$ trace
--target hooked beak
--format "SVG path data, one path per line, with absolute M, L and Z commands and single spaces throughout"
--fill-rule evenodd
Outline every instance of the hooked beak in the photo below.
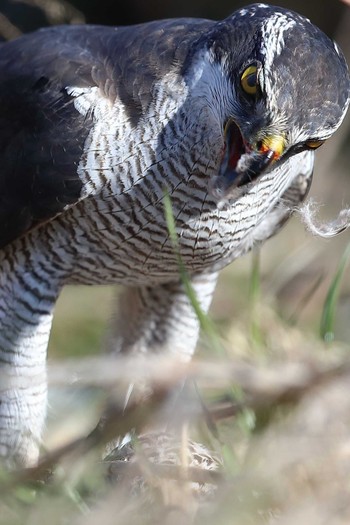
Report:
M 281 135 L 268 135 L 256 144 L 252 145 L 244 139 L 240 130 L 236 123 L 231 119 L 226 126 L 225 131 L 225 147 L 219 172 L 212 189 L 215 196 L 222 198 L 233 189 L 253 182 L 262 174 L 267 170 L 267 168 L 281 157 L 285 149 L 285 138 Z

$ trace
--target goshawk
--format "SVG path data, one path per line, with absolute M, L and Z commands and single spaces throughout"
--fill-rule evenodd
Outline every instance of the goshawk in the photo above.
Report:
M 116 329 L 115 350 L 122 352 L 157 352 L 161 349 L 189 359 L 195 347 L 200 326 L 179 278 L 178 257 L 170 240 L 163 205 L 165 191 L 170 195 L 179 241 L 180 253 L 203 310 L 208 310 L 219 270 L 275 233 L 307 193 L 311 180 L 314 150 L 333 134 L 343 120 L 349 101 L 349 76 L 345 60 L 337 45 L 306 19 L 291 11 L 256 3 L 238 11 L 221 22 L 198 19 L 178 19 L 158 21 L 130 27 L 63 26 L 44 29 L 0 45 L 0 357 L 2 373 L 0 387 L 0 454 L 8 463 L 30 465 L 36 462 L 46 409 L 45 359 L 54 306 L 62 287 L 68 283 L 97 284 L 121 283 L 127 286 L 120 299 L 120 314 Z

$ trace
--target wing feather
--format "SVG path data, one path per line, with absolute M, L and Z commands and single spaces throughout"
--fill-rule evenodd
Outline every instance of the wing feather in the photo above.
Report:
M 193 43 L 212 22 L 203 20 L 177 19 L 121 28 L 94 26 L 59 26 L 41 30 L 0 45 L 0 248 L 35 226 L 56 216 L 75 203 L 86 193 L 77 173 L 77 168 L 89 133 L 94 124 L 94 112 L 80 113 L 74 104 L 74 91 L 67 89 L 71 86 L 78 88 L 98 87 L 100 95 L 123 105 L 132 125 L 136 126 L 150 103 L 152 85 L 172 68 L 183 68 Z

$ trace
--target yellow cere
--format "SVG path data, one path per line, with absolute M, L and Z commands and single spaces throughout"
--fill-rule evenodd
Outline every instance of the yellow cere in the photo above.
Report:
M 272 136 L 265 137 L 262 142 L 261 152 L 269 151 L 273 151 L 274 153 L 274 158 L 277 159 L 283 154 L 285 147 L 285 138 L 281 135 L 270 135 Z

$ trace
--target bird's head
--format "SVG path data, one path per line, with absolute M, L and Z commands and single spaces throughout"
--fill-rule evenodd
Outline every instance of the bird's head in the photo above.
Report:
M 216 24 L 210 34 L 206 36 L 206 52 L 212 65 L 218 69 L 229 87 L 229 95 L 225 97 L 222 120 L 224 147 L 220 170 L 212 191 L 219 198 L 225 196 L 232 188 L 250 183 L 288 157 L 304 150 L 317 148 L 334 133 L 344 118 L 350 99 L 350 82 L 348 69 L 344 58 L 337 45 L 307 19 L 291 11 L 262 4 L 254 4 L 238 11 L 225 20 Z

